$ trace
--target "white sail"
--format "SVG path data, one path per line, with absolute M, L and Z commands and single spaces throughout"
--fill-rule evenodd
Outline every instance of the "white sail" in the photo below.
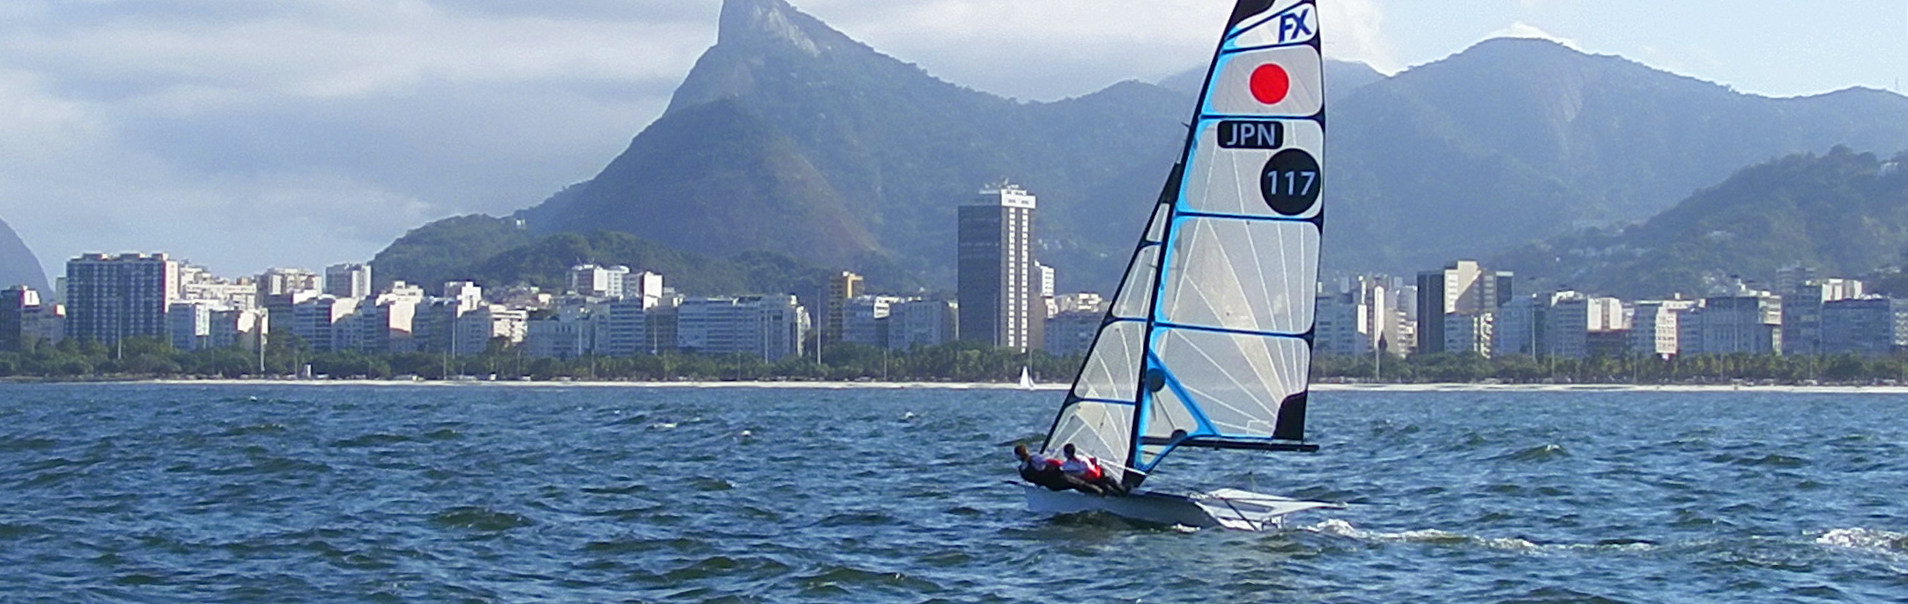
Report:
M 1165 454 L 1178 447 L 1308 449 L 1302 445 L 1322 221 L 1324 99 L 1317 10 L 1313 0 L 1239 0 L 1214 59 L 1184 151 L 1135 250 L 1121 288 L 1046 441 L 1050 450 L 1069 443 L 1107 462 L 1106 469 L 1136 485 L 1142 475 L 1126 476 L 1129 468 L 1149 473 Z

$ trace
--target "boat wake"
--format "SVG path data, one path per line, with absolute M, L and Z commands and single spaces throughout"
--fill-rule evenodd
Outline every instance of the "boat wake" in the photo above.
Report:
M 1363 541 L 1378 542 L 1476 546 L 1505 551 L 1535 551 L 1543 547 L 1525 539 L 1511 537 L 1488 537 L 1467 535 L 1434 529 L 1426 529 L 1397 532 L 1384 532 L 1361 529 L 1342 519 L 1329 519 L 1315 525 L 1293 527 L 1300 530 Z

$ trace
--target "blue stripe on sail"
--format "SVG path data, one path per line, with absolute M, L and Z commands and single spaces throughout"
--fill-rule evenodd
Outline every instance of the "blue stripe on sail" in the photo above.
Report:
M 1160 328 L 1223 334 L 1286 339 L 1304 339 L 1308 335 L 1303 333 L 1289 333 L 1254 331 L 1187 325 L 1159 321 L 1155 324 Z
M 1166 368 L 1157 356 L 1150 351 L 1146 354 L 1149 371 L 1159 371 L 1164 378 L 1165 386 L 1173 392 L 1179 403 L 1191 417 L 1195 424 L 1194 429 L 1187 432 L 1187 437 L 1210 436 L 1221 436 L 1189 392 L 1183 386 L 1174 374 Z M 1168 445 L 1162 451 L 1136 469 L 1148 472 L 1152 471 L 1176 446 Z M 1145 423 L 1150 422 L 1150 405 L 1141 407 L 1140 424 L 1136 426 L 1135 437 L 1144 434 L 1146 430 Z M 1131 444 L 1136 449 L 1145 446 L 1138 442 Z M 1144 395 L 1150 400 L 1157 400 L 1148 395 Z
M 1309 40 L 1302 42 L 1296 42 L 1280 44 L 1275 44 L 1247 47 L 1238 47 L 1230 48 L 1220 51 L 1220 55 L 1227 55 L 1253 51 L 1304 46 L 1309 46 L 1312 42 Z
M 1312 218 L 1304 218 L 1281 216 L 1253 215 L 1206 212 L 1187 210 L 1181 210 L 1175 219 L 1196 218 L 1219 219 L 1230 219 L 1247 221 L 1311 223 L 1316 220 Z
M 1074 400 L 1074 404 L 1083 403 L 1092 403 L 1131 407 L 1137 404 L 1133 401 L 1122 401 L 1106 399 L 1088 398 L 1079 398 Z

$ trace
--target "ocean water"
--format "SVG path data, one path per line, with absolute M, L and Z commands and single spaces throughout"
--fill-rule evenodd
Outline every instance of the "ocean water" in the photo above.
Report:
M 1177 452 L 1149 486 L 1232 486 L 1349 503 L 1348 509 L 1295 516 L 1282 531 L 1253 533 L 1136 525 L 1105 516 L 1041 517 L 1026 513 L 1003 442 L 1045 431 L 1060 394 L 1003 390 L 891 390 L 453 386 L 142 385 L 0 385 L 0 602 L 1516 602 L 1908 602 L 1908 396 L 1761 392 L 1317 392 L 1309 425 L 1322 453 Z

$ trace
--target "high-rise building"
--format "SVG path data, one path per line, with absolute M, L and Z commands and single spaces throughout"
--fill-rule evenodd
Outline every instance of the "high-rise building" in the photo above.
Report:
M 734 297 L 686 299 L 677 310 L 678 348 L 704 354 L 740 354 L 759 355 L 762 360 L 771 362 L 802 353 L 802 338 L 809 328 L 806 312 L 793 295 Z
M 1852 354 L 1873 357 L 1887 356 L 1908 346 L 1908 300 L 1883 298 L 1870 298 L 1833 300 L 1824 304 L 1820 316 L 1820 354 Z M 1787 307 L 1785 298 L 1785 320 Z
M 570 291 L 581 296 L 595 298 L 618 298 L 625 296 L 625 279 L 630 273 L 630 268 L 623 266 L 613 266 L 605 267 L 592 264 L 574 266 L 570 271 Z
M 630 273 L 624 276 L 623 283 L 623 295 L 624 299 L 639 300 L 645 309 L 653 308 L 663 303 L 665 298 L 669 294 L 665 290 L 664 279 L 661 274 L 647 271 Z
M 835 341 L 873 346 L 885 346 L 888 340 L 889 319 L 893 305 L 901 303 L 903 299 L 887 296 L 875 296 L 863 295 L 848 300 L 843 303 L 842 319 L 843 323 L 841 336 Z
M 1032 256 L 1033 224 L 1036 197 L 1017 186 L 1003 182 L 982 191 L 971 201 L 958 209 L 957 279 L 960 317 L 959 338 L 1023 351 L 1037 345 L 1045 303 L 1037 294 L 1039 276 Z
M 1782 298 L 1766 292 L 1744 290 L 1731 295 L 1706 298 L 1701 307 L 1690 311 L 1679 319 L 1679 345 L 1682 354 L 1779 354 L 1782 349 L 1781 342 Z
M 620 300 L 604 302 L 595 306 L 592 316 L 594 324 L 594 350 L 597 354 L 607 356 L 630 356 L 657 352 L 649 335 L 650 311 L 658 306 L 649 303 L 642 297 L 626 297 Z
M 1491 314 L 1512 298 L 1513 273 L 1486 270 L 1475 261 L 1461 260 L 1441 270 L 1420 273 L 1417 282 L 1417 353 L 1474 352 L 1488 355 L 1490 338 L 1487 333 L 1491 320 L 1467 321 L 1455 338 L 1445 332 L 1452 316 L 1474 316 Z M 1484 342 L 1483 350 L 1469 344 L 1466 348 L 1450 349 L 1450 342 Z
M 1060 357 L 1087 353 L 1098 333 L 1107 315 L 1106 303 L 1096 295 L 1085 294 L 1081 295 L 1057 297 L 1056 299 L 1074 298 L 1075 302 L 1055 305 L 1060 311 L 1046 318 L 1044 324 L 1043 350 L 1052 355 Z M 1091 296 L 1092 303 L 1081 303 L 1081 296 Z
M 1695 300 L 1672 299 L 1668 300 L 1640 301 L 1634 304 L 1630 345 L 1631 352 L 1659 356 L 1682 354 L 1679 335 L 1680 324 L 1687 313 L 1697 307 L 1699 302 Z
M 292 327 L 293 306 L 321 294 L 318 275 L 305 269 L 272 268 L 259 275 L 256 281 L 256 294 L 257 306 L 267 311 L 268 316 L 277 318 L 267 321 L 267 334 L 289 334 Z
M 1823 323 L 1824 304 L 1837 301 L 1859 299 L 1864 296 L 1864 285 L 1862 281 L 1845 279 L 1808 279 L 1799 283 L 1788 284 L 1788 288 L 1777 290 L 1783 295 L 1782 320 L 1782 352 L 1786 355 L 1810 355 L 1823 353 L 1824 336 Z M 1798 268 L 1784 269 L 1785 278 L 1806 270 Z
M 212 312 L 215 308 L 215 303 L 203 301 L 181 301 L 170 303 L 167 316 L 169 342 L 174 349 L 185 351 L 206 349 L 211 346 L 211 332 Z
M 1331 292 L 1322 287 L 1316 301 L 1315 324 L 1315 347 L 1318 354 L 1338 356 L 1367 356 L 1380 347 L 1392 351 L 1397 339 L 1396 313 L 1391 304 L 1392 296 L 1389 291 L 1388 278 L 1377 276 L 1359 276 L 1346 281 L 1350 288 L 1343 292 Z
M 39 293 L 26 285 L 17 285 L 0 291 L 0 351 L 18 351 L 22 349 L 26 333 L 27 315 L 40 306 Z
M 958 332 L 959 318 L 958 303 L 945 300 L 913 300 L 890 305 L 887 346 L 892 349 L 905 350 L 919 346 L 924 347 L 936 346 L 955 339 Z
M 1565 292 L 1552 298 L 1551 307 L 1545 312 L 1544 337 L 1541 349 L 1543 354 L 1554 357 L 1580 359 L 1596 356 L 1598 352 L 1617 353 L 1621 350 L 1598 350 L 1611 348 L 1607 343 L 1620 340 L 1627 343 L 1630 324 L 1621 301 L 1615 298 L 1586 296 L 1575 292 Z M 1600 346 L 1592 346 L 1593 341 L 1604 343 Z M 1622 338 L 1612 334 L 1622 332 Z
M 372 268 L 369 264 L 347 263 L 334 265 L 326 268 L 324 283 L 324 293 L 340 298 L 360 299 L 372 295 Z
M 843 340 L 845 304 L 862 296 L 863 277 L 847 270 L 827 277 L 825 302 L 823 307 L 824 315 L 821 319 L 820 331 L 822 339 L 826 342 L 839 342 Z
M 565 359 L 576 358 L 592 352 L 597 322 L 594 316 L 598 308 L 571 305 L 534 313 L 526 323 L 525 352 L 529 357 Z
M 162 254 L 126 254 L 111 258 L 102 254 L 85 254 L 67 262 L 67 318 L 65 325 L 67 337 L 112 345 L 127 337 L 167 338 L 168 334 L 166 315 L 169 303 L 178 296 L 180 263 Z
M 290 318 L 290 333 L 298 337 L 314 352 L 329 352 L 351 349 L 361 345 L 359 334 L 339 327 L 345 318 L 356 313 L 361 300 L 356 298 L 341 298 L 329 295 L 320 295 L 301 301 L 293 306 Z

